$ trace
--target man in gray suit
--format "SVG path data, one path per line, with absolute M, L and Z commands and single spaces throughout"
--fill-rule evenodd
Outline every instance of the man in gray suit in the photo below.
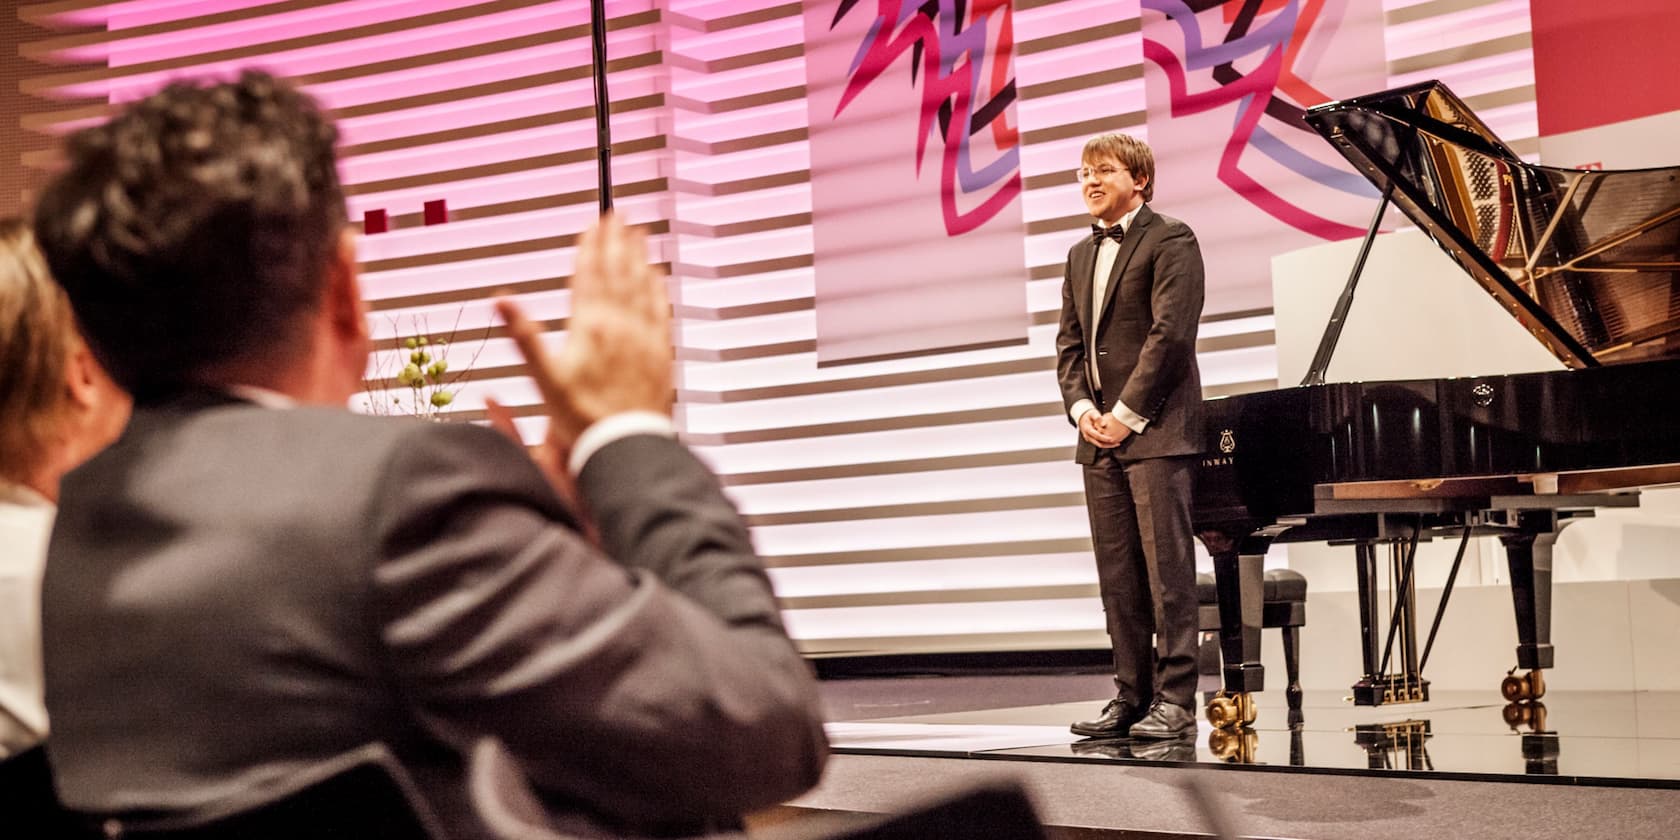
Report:
M 578 243 L 568 341 L 557 357 L 544 353 L 537 328 L 508 303 L 501 309 L 548 403 L 556 459 L 541 469 L 510 439 L 482 427 L 365 417 L 342 409 L 359 387 L 370 344 L 334 155 L 335 129 L 306 96 L 262 73 L 247 73 L 235 83 L 174 85 L 68 141 L 68 167 L 43 193 L 37 211 L 38 238 L 97 355 L 138 401 L 132 424 L 117 444 L 67 477 L 44 587 L 46 698 L 53 730 L 48 747 L 65 804 L 99 818 L 198 824 L 273 798 L 324 761 L 372 741 L 388 745 L 409 769 L 453 838 L 487 834 L 467 795 L 466 758 L 476 739 L 494 735 L 520 763 L 557 821 L 575 830 L 663 833 L 737 824 L 742 813 L 793 797 L 816 782 L 827 755 L 814 679 L 782 628 L 770 586 L 742 523 L 711 474 L 673 437 L 668 302 L 640 238 L 609 217 Z M 579 534 L 582 514 L 561 501 L 550 481 L 568 482 L 599 535 L 599 548 Z
M 1147 144 L 1125 135 L 1105 134 L 1086 142 L 1077 174 L 1088 211 L 1094 217 L 1093 234 L 1071 247 L 1066 263 L 1058 339 L 1058 378 L 1068 416 L 1080 431 L 1075 459 L 1082 467 L 1101 595 L 1112 646 L 1117 695 L 1095 719 L 1072 724 L 1073 733 L 1094 737 L 1173 738 L 1195 732 L 1197 604 L 1190 507 L 1193 456 L 1199 452 L 1203 420 L 1196 340 L 1203 299 L 1203 265 L 1196 238 L 1183 222 L 1151 211 L 1155 161 Z

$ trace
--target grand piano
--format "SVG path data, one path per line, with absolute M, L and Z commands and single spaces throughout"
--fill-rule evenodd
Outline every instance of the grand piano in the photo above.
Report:
M 1305 119 L 1382 192 L 1384 198 L 1304 382 L 1300 386 L 1207 400 L 1206 452 L 1197 467 L 1193 525 L 1212 556 L 1219 591 L 1224 690 L 1208 704 L 1208 718 L 1219 728 L 1253 722 L 1253 692 L 1265 688 L 1259 641 L 1263 555 L 1276 542 L 1329 541 L 1350 544 L 1357 564 L 1364 674 L 1353 687 L 1356 704 L 1428 700 L 1428 684 L 1421 673 L 1435 634 L 1418 646 L 1413 564 L 1418 540 L 1445 536 L 1466 543 L 1472 536 L 1497 536 L 1507 556 L 1518 639 L 1514 666 L 1501 684 L 1508 723 L 1543 715 L 1543 709 L 1522 708 L 1545 694 L 1544 671 L 1554 664 L 1550 637 L 1552 548 L 1562 527 L 1601 508 L 1637 506 L 1640 487 L 1680 482 L 1680 168 L 1600 172 L 1549 168 L 1525 163 L 1442 84 L 1429 82 L 1312 108 Z M 1566 366 L 1566 370 L 1463 378 L 1326 383 L 1322 380 L 1369 248 L 1389 203 L 1397 206 Z M 1386 621 L 1379 611 L 1378 548 L 1387 548 L 1393 607 Z

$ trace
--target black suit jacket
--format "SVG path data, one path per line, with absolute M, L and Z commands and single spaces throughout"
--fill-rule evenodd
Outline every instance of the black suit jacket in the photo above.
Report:
M 1203 264 L 1195 235 L 1182 221 L 1154 212 L 1147 204 L 1138 211 L 1122 243 L 1106 289 L 1107 303 L 1100 318 L 1093 317 L 1092 295 L 1097 246 L 1093 238 L 1084 237 L 1070 249 L 1065 267 L 1062 310 L 1057 340 L 1058 378 L 1066 412 L 1082 399 L 1090 399 L 1102 412 L 1112 410 L 1116 399 L 1150 421 L 1142 434 L 1129 435 L 1116 452 L 1122 460 L 1197 454 L 1202 446 L 1202 393 L 1196 354 L 1197 332 L 1204 299 Z M 1080 464 L 1093 464 L 1098 449 L 1080 436 L 1075 458 Z M 1094 355 L 1103 387 L 1100 396 L 1090 382 L 1086 360 Z
M 553 811 L 629 830 L 723 822 L 798 794 L 817 780 L 827 751 L 814 679 L 781 627 L 773 595 L 741 521 L 709 472 L 679 442 L 641 435 L 608 444 L 589 460 L 577 482 L 604 544 L 592 546 L 521 449 L 486 428 L 364 416 L 320 408 L 274 410 L 220 398 L 139 408 L 123 438 L 66 478 L 43 590 L 46 699 L 53 727 L 49 750 L 64 802 L 79 811 L 209 819 L 262 800 L 291 774 L 369 741 L 388 743 L 405 763 L 456 838 L 487 834 L 468 804 L 465 760 L 476 738 L 490 734 L 507 743 Z

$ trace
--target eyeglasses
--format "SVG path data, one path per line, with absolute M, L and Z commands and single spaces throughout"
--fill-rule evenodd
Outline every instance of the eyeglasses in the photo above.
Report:
M 1074 171 L 1076 181 L 1082 183 L 1094 174 L 1101 180 L 1108 180 L 1123 172 L 1129 172 L 1129 169 L 1123 166 L 1119 167 L 1108 165 L 1104 165 L 1093 168 L 1089 167 L 1082 167 Z

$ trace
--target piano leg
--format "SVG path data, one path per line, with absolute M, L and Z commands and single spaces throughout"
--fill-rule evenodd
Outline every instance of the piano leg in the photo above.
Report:
M 1219 728 L 1252 723 L 1255 715 L 1251 693 L 1264 689 L 1264 669 L 1260 661 L 1261 633 L 1263 614 L 1263 553 L 1241 553 L 1235 540 L 1223 544 L 1204 535 L 1204 543 L 1209 546 L 1213 561 L 1220 614 L 1220 642 L 1224 691 L 1208 704 L 1208 720 Z
M 1380 669 L 1377 565 L 1375 547 L 1371 541 L 1362 540 L 1355 544 L 1363 672 L 1368 680 L 1378 676 Z
M 1303 691 L 1299 681 L 1300 640 L 1298 627 L 1284 626 L 1281 631 L 1287 673 L 1289 681 L 1285 692 L 1288 709 L 1287 719 L 1290 726 L 1295 727 L 1304 723 L 1303 706 Z
M 1517 514 L 1517 531 L 1499 537 L 1507 553 L 1518 639 L 1516 667 L 1502 684 L 1502 693 L 1508 701 L 1536 700 L 1545 694 L 1545 686 L 1542 671 L 1553 667 L 1553 647 L 1550 641 L 1552 580 L 1552 552 L 1561 529 L 1570 522 L 1551 511 L 1524 511 Z M 1530 672 L 1522 676 L 1513 675 L 1518 668 Z

